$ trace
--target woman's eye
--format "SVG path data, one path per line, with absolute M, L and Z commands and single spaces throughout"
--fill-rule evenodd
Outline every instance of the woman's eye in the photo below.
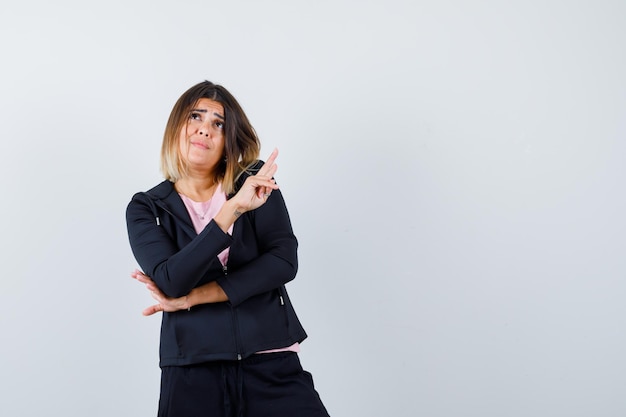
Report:
M 220 121 L 216 122 L 215 121 L 215 126 L 220 129 L 223 129 L 224 125 L 224 123 Z
M 201 115 L 198 113 L 191 113 L 189 119 L 192 120 L 201 120 Z

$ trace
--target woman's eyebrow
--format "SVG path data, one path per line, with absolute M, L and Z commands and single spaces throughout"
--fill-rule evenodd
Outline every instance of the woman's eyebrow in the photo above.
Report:
M 206 113 L 209 111 L 205 109 L 192 109 L 191 112 L 197 112 Z M 225 119 L 224 116 L 216 112 L 214 112 L 213 115 L 223 120 Z

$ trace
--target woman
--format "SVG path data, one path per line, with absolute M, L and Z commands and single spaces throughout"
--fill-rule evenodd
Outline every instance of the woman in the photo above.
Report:
M 145 284 L 158 303 L 143 311 L 146 316 L 163 310 L 160 347 L 161 387 L 158 416 L 272 416 L 299 417 L 328 415 L 314 388 L 311 375 L 301 368 L 297 354 L 306 334 L 297 317 L 284 286 L 295 277 L 297 266 L 297 241 L 293 233 L 285 203 L 273 177 L 277 169 L 275 150 L 265 163 L 258 161 L 260 144 L 255 132 L 237 101 L 224 87 L 205 81 L 192 87 L 179 98 L 170 115 L 165 131 L 161 152 L 161 167 L 166 180 L 150 190 L 135 195 L 127 207 L 127 225 L 132 250 L 143 272 L 135 271 L 131 276 Z

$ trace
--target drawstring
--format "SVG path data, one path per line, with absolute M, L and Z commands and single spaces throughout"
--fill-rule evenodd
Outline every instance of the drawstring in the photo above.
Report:
M 225 417 L 231 417 L 231 408 L 229 390 L 228 385 L 227 370 L 226 366 L 223 362 L 221 365 L 223 388 L 223 397 L 225 412 Z
M 237 376 L 236 376 L 238 396 L 238 404 L 237 417 L 244 417 L 244 409 L 243 386 L 243 378 L 242 359 L 237 362 L 237 371 L 236 369 Z
M 242 361 L 238 360 L 236 365 L 232 362 L 225 362 L 221 364 L 221 368 L 224 400 L 225 416 L 228 417 L 244 417 L 245 408 L 243 392 L 243 374 Z M 235 394 L 237 398 L 235 399 L 236 405 L 236 414 L 233 413 L 231 394 Z

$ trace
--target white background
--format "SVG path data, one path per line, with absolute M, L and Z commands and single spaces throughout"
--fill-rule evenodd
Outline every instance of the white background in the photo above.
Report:
M 160 317 L 143 318 L 139 312 L 152 302 L 145 290 L 128 276 L 136 266 L 127 241 L 124 212 L 131 195 L 159 183 L 158 159 L 163 127 L 175 101 L 189 86 L 206 79 L 223 84 L 238 98 L 261 137 L 263 158 L 276 146 L 280 149 L 278 176 L 300 244 L 300 272 L 288 288 L 310 338 L 303 344 L 302 358 L 332 416 L 481 416 L 626 416 L 626 263 L 625 250 L 626 4 L 620 1 L 464 1 L 460 0 L 310 1 L 12 1 L 0 5 L 0 126 L 2 193 L 0 308 L 0 416 L 155 416 L 159 389 L 158 336 Z

